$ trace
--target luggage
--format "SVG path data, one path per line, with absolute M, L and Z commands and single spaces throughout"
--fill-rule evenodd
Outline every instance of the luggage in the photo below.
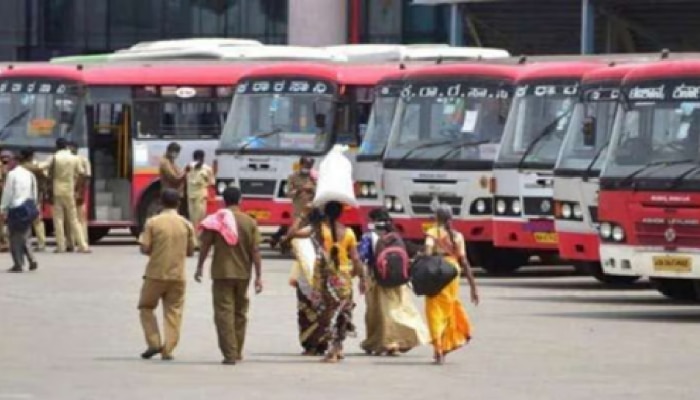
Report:
M 375 254 L 377 255 L 373 266 L 373 271 L 375 279 L 378 285 L 384 287 L 394 287 L 403 285 L 409 282 L 410 278 L 410 261 L 405 244 L 401 237 L 395 233 L 387 233 L 379 238 L 376 245 Z
M 318 177 L 316 192 L 313 202 L 314 207 L 323 208 L 327 202 L 334 201 L 354 207 L 358 205 L 355 195 L 352 177 L 352 165 L 350 161 L 343 153 L 347 150 L 347 146 L 335 145 L 329 153 L 322 161 L 319 166 Z
M 418 256 L 414 261 L 411 267 L 410 281 L 414 292 L 417 295 L 433 296 L 438 294 L 445 287 L 457 277 L 459 271 L 453 265 L 444 260 L 443 256 Z

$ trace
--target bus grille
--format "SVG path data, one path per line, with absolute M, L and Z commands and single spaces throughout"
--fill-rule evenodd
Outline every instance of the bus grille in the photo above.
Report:
M 429 216 L 433 214 L 434 212 L 431 207 L 433 201 L 433 197 L 428 195 L 414 195 L 409 197 L 412 210 L 414 215 Z M 461 214 L 461 209 L 463 198 L 456 196 L 438 196 L 437 199 L 439 203 L 443 203 L 452 206 L 453 215 L 457 216 Z
M 240 187 L 242 195 L 247 196 L 269 196 L 271 197 L 275 195 L 276 180 L 250 180 L 240 179 Z
M 700 241 L 700 225 L 681 225 L 651 224 L 640 222 L 635 224 L 636 235 L 640 245 L 659 246 L 678 246 L 682 247 L 689 246 L 696 246 Z M 670 227 L 674 231 L 673 240 L 669 241 L 666 234 Z

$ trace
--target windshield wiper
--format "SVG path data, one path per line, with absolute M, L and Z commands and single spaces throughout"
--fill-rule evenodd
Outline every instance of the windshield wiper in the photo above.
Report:
M 573 103 L 564 113 L 556 118 L 549 124 L 543 128 L 541 132 L 530 144 L 526 149 L 518 163 L 518 169 L 522 169 L 524 163 L 526 159 L 534 149 L 537 144 L 543 139 L 553 132 L 558 123 L 565 117 L 570 115 L 572 112 L 576 103 Z
M 700 170 L 700 165 L 697 165 L 690 168 L 677 177 L 670 183 L 668 187 L 669 189 L 677 187 L 677 186 L 685 180 L 685 178 L 694 173 Z
M 27 109 L 20 112 L 16 115 L 11 118 L 7 123 L 0 128 L 0 141 L 5 140 L 8 135 L 10 134 L 10 132 L 6 132 L 7 128 L 15 124 L 24 118 L 31 110 L 32 109 Z
M 666 161 L 658 161 L 650 162 L 639 168 L 631 173 L 625 177 L 618 183 L 618 187 L 625 186 L 631 182 L 635 177 L 652 167 L 657 166 L 667 167 L 668 166 L 686 163 L 694 162 L 696 160 L 690 159 L 682 159 L 684 160 Z
M 403 161 L 410 157 L 415 151 L 434 147 L 438 147 L 451 144 L 454 141 L 443 141 L 441 142 L 434 142 L 424 143 L 416 146 L 407 151 L 400 159 L 400 161 Z
M 236 153 L 240 155 L 241 153 L 257 140 L 266 138 L 282 133 L 282 131 L 280 128 L 276 128 L 270 131 L 257 134 L 251 137 L 242 145 L 237 149 Z
M 460 150 L 466 147 L 477 147 L 481 145 L 491 143 L 487 140 L 483 140 L 481 141 L 466 141 L 460 142 L 456 144 L 451 148 L 438 157 L 433 163 L 433 167 L 437 166 L 440 162 L 444 160 L 451 155 Z
M 583 182 L 587 181 L 590 177 L 590 175 L 595 164 L 600 157 L 603 153 L 609 146 L 610 144 L 610 140 L 608 140 L 596 153 L 584 171 L 583 178 Z

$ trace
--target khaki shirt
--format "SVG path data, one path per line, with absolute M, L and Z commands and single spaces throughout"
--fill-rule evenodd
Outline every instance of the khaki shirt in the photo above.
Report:
M 82 167 L 80 160 L 77 156 L 72 154 L 68 149 L 57 151 L 49 166 L 53 181 L 53 190 L 54 196 L 71 196 L 75 194 L 77 180 L 81 176 L 86 174 Z
M 177 190 L 181 193 L 183 192 L 184 188 L 183 182 L 181 178 L 182 177 L 182 173 L 181 169 L 166 157 L 163 157 L 160 162 L 159 168 L 159 172 L 161 184 L 162 189 L 168 189 L 168 188 Z
M 148 219 L 145 225 L 144 230 L 139 239 L 140 244 L 150 248 L 150 254 L 144 277 L 152 279 L 186 281 L 186 262 L 187 254 L 192 252 L 195 246 L 194 239 L 194 229 L 190 222 L 178 214 L 176 210 L 165 210 L 159 214 Z
M 79 158 L 80 163 L 84 176 L 90 178 L 92 175 L 91 165 L 90 162 L 87 157 L 80 155 L 76 156 Z
M 193 166 L 187 176 L 187 193 L 189 198 L 196 199 L 207 198 L 208 194 L 208 187 L 214 184 L 214 174 L 212 168 L 204 164 L 203 164 L 201 168 L 197 169 Z
M 252 217 L 237 210 L 234 210 L 234 216 L 237 224 L 238 234 L 238 242 L 235 246 L 230 246 L 219 233 L 209 230 L 204 230 L 202 234 L 202 241 L 210 241 L 213 245 L 214 250 L 212 264 L 212 279 L 216 280 L 223 279 L 250 279 L 253 263 L 253 253 L 261 241 L 261 238 L 256 221 Z
M 316 185 L 311 176 L 302 175 L 298 172 L 289 176 L 288 181 L 288 186 L 293 205 L 294 212 L 294 216 L 297 217 L 301 216 L 307 204 L 313 201 L 315 193 Z M 303 187 L 308 184 L 312 184 L 313 190 L 304 190 Z

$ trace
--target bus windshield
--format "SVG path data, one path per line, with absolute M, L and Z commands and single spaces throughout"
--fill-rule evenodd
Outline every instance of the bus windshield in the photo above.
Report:
M 599 99 L 595 101 L 588 100 L 575 106 L 569 127 L 557 164 L 556 169 L 564 169 L 582 171 L 589 170 L 598 174 L 604 162 L 609 143 L 609 139 L 612 134 L 616 111 L 618 107 L 616 94 L 613 99 L 602 100 L 599 96 L 594 96 Z M 619 90 L 615 89 L 614 93 L 619 94 Z
M 222 134 L 219 149 L 224 150 L 234 150 L 267 151 L 287 153 L 321 153 L 329 147 L 332 137 L 334 122 L 335 105 L 330 85 L 320 82 L 303 81 L 272 81 L 267 88 L 261 82 L 242 84 L 238 89 Z M 278 91 L 273 91 L 275 85 L 280 85 Z
M 381 95 L 383 88 L 377 91 L 381 94 L 377 96 L 373 105 L 368 124 L 367 130 L 358 153 L 361 156 L 374 156 L 379 157 L 384 153 L 387 143 L 398 100 L 398 94 L 394 93 L 394 96 Z
M 61 137 L 75 141 L 79 146 L 84 143 L 82 118 L 79 117 L 82 101 L 77 94 L 76 85 L 65 82 L 33 80 L 22 81 L 7 80 L 0 82 L 0 142 L 3 146 L 20 147 L 53 148 L 57 138 Z
M 473 83 L 441 83 L 437 84 L 433 83 L 410 83 L 405 86 L 402 93 L 402 99 L 396 109 L 396 119 L 392 127 L 392 132 L 386 156 L 387 159 L 447 160 L 493 160 L 497 152 L 510 102 L 510 88 L 498 85 Z
M 497 163 L 516 163 L 521 165 L 534 164 L 545 167 L 553 168 L 558 156 L 561 145 L 571 120 L 571 115 L 578 100 L 578 83 L 568 85 L 555 85 L 521 86 L 517 89 L 515 99 L 509 115 Z
M 678 101 L 642 102 L 632 103 L 628 109 L 618 118 L 611 143 L 610 155 L 605 168 L 605 175 L 614 176 L 624 176 L 647 165 L 660 165 L 686 162 L 690 164 L 697 163 L 700 159 L 700 99 L 690 101 Z M 669 169 L 660 169 L 659 174 L 664 171 Z

